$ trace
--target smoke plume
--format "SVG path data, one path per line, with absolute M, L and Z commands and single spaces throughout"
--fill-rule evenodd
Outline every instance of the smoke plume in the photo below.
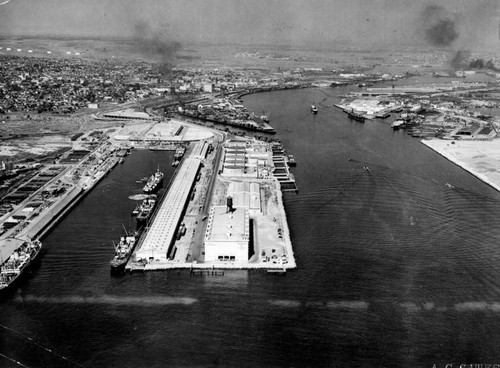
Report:
M 475 69 L 487 69 L 495 72 L 499 72 L 500 68 L 497 68 L 493 60 L 490 60 L 486 61 L 482 58 L 478 58 L 478 59 L 473 60 L 469 63 L 469 67 Z
M 170 40 L 166 32 L 160 29 L 153 29 L 147 22 L 138 22 L 134 28 L 134 37 L 133 37 L 135 45 L 144 56 L 160 63 L 160 69 L 163 73 L 167 73 L 172 67 L 175 60 L 176 54 L 180 49 L 181 45 L 179 42 Z
M 443 47 L 449 46 L 458 39 L 459 35 L 457 27 L 457 18 L 451 14 L 443 6 L 431 4 L 425 7 L 421 15 L 422 24 L 425 38 L 432 46 Z
M 453 56 L 450 61 L 450 66 L 454 69 L 462 69 L 468 66 L 468 61 L 470 56 L 470 52 L 465 50 L 458 50 Z

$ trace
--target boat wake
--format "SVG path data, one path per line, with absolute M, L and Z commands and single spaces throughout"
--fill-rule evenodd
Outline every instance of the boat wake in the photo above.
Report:
M 432 302 L 420 303 L 407 302 L 391 305 L 390 308 L 392 308 L 396 305 L 405 312 L 414 312 L 429 311 L 444 312 L 449 310 L 453 310 L 457 312 L 500 312 L 500 302 L 470 301 L 468 302 L 460 302 L 448 307 L 444 306 L 439 306 Z M 298 308 L 302 306 L 309 308 L 315 307 L 318 308 L 338 309 L 355 310 L 368 310 L 369 306 L 369 303 L 364 301 L 339 301 L 317 302 L 308 302 L 302 303 L 297 300 L 269 300 L 270 304 L 277 307 L 288 308 Z
M 269 300 L 270 304 L 278 307 L 291 308 L 297 308 L 303 305 L 305 307 L 326 307 L 330 309 L 345 309 L 360 310 L 364 310 L 368 309 L 369 303 L 362 301 L 339 301 L 319 302 L 306 302 L 303 304 L 297 300 Z
M 131 200 L 139 201 L 150 198 L 156 198 L 156 195 L 152 194 L 136 194 L 134 195 L 130 195 L 128 198 Z
M 107 295 L 86 297 L 82 296 L 43 297 L 42 297 L 28 295 L 24 297 L 18 297 L 16 300 L 20 302 L 29 303 L 69 304 L 121 305 L 130 306 L 152 306 L 175 305 L 190 305 L 196 303 L 198 300 L 194 298 L 188 297 L 156 296 L 142 297 L 129 296 L 131 297 L 124 297 Z

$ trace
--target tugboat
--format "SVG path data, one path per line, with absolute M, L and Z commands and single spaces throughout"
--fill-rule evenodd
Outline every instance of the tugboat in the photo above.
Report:
M 16 282 L 35 260 L 39 254 L 43 244 L 38 240 L 23 241 L 15 238 L 8 238 L 3 245 L 4 248 L 14 247 L 14 251 L 12 253 L 0 266 L 0 293 L 2 294 L 13 288 Z
M 128 262 L 135 246 L 136 239 L 135 236 L 127 236 L 121 236 L 119 243 L 115 248 L 115 255 L 110 262 L 111 272 L 114 273 L 119 274 L 124 272 L 126 263 Z
M 313 114 L 317 114 L 318 110 L 318 109 L 315 104 L 314 102 L 311 106 L 311 111 Z
M 146 193 L 152 193 L 156 191 L 160 186 L 162 182 L 164 174 L 160 171 L 158 166 L 156 173 L 152 174 L 151 175 L 142 190 Z

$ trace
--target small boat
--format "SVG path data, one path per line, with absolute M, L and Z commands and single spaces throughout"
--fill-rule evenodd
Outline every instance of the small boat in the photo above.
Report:
M 293 155 L 289 154 L 291 155 L 288 155 L 288 165 L 291 166 L 296 166 L 296 162 Z
M 394 129 L 398 129 L 404 125 L 405 123 L 405 121 L 403 120 L 397 119 L 399 120 L 395 120 L 391 125 L 392 128 Z
M 133 211 L 131 212 L 131 216 L 135 216 L 134 217 L 138 215 L 139 213 L 141 204 L 137 204 Z
M 318 109 L 314 103 L 311 105 L 311 111 L 314 115 L 315 114 L 318 112 Z

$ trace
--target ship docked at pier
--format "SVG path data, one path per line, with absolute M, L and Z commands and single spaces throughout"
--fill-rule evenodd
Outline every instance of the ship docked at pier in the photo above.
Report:
M 30 267 L 39 255 L 42 248 L 42 243 L 38 240 L 33 240 L 25 241 L 14 238 L 8 238 L 3 245 L 3 248 L 12 248 L 13 250 L 10 256 L 0 264 L 0 294 L 13 288 L 16 283 L 21 277 Z
M 141 203 L 137 205 L 135 209 L 133 210 L 132 215 L 136 217 L 138 224 L 142 224 L 146 222 L 150 217 L 153 212 L 154 208 L 156 204 L 156 200 L 154 198 L 150 197 L 145 199 L 141 202 Z
M 158 168 L 156 172 L 150 176 L 147 182 L 143 188 L 144 193 L 153 193 L 158 190 L 162 183 L 164 174 Z
M 122 273 L 125 269 L 126 264 L 130 258 L 135 246 L 136 242 L 136 236 L 121 236 L 119 243 L 115 247 L 115 254 L 113 258 L 110 262 L 111 272 L 114 273 Z
M 352 110 L 348 112 L 348 117 L 351 119 L 355 120 L 359 122 L 364 122 L 366 118 L 361 114 L 357 112 L 353 111 L 355 110 L 353 108 Z
M 181 146 L 176 149 L 174 156 L 174 160 L 172 164 L 172 166 L 177 167 L 180 163 L 181 160 L 185 153 L 186 149 L 185 147 Z

